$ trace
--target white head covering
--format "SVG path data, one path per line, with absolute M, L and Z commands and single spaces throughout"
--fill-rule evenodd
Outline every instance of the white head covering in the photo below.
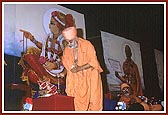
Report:
M 77 37 L 77 29 L 74 27 L 69 27 L 67 28 L 62 31 L 62 33 L 63 37 L 67 40 L 71 40 Z

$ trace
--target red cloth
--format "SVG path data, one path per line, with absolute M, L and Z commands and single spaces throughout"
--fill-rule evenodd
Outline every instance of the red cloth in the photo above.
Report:
M 56 94 L 57 92 L 57 88 L 54 84 L 48 83 L 44 81 L 38 81 L 39 88 L 47 91 L 47 94 Z
M 33 100 L 33 111 L 72 111 L 76 110 L 74 108 L 74 97 L 59 95 L 53 95 L 49 97 L 44 97 L 38 98 Z

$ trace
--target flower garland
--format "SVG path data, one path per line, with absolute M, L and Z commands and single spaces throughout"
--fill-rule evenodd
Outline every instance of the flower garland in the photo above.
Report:
M 58 36 L 56 43 L 54 45 L 54 51 L 52 56 L 51 48 L 52 50 L 52 46 L 53 34 L 51 33 L 47 36 L 49 36 L 48 44 L 47 44 L 48 46 L 47 51 L 47 55 L 50 62 L 54 62 L 55 61 L 59 69 L 52 70 L 50 71 L 46 69 L 47 72 L 53 76 L 57 76 L 55 75 L 63 71 L 64 67 L 59 56 L 57 55 L 60 54 L 64 49 L 63 41 L 64 39 L 62 35 Z M 45 44 L 47 43 L 43 43 L 43 45 L 41 55 L 39 60 L 41 64 L 45 64 L 46 63 L 45 52 Z M 59 51 L 58 49 L 60 45 L 62 51 Z
M 51 50 L 52 48 L 51 47 L 53 38 L 53 34 L 52 33 L 49 35 L 48 47 L 48 51 L 47 55 L 48 53 L 48 58 L 51 62 L 57 60 L 59 63 L 61 61 L 59 57 L 58 58 L 58 54 L 62 52 L 64 50 L 63 41 L 64 39 L 62 35 L 60 35 L 57 39 L 56 43 L 53 45 L 55 45 L 54 52 L 53 56 L 51 56 Z M 59 46 L 61 47 L 62 51 L 60 51 L 58 50 Z

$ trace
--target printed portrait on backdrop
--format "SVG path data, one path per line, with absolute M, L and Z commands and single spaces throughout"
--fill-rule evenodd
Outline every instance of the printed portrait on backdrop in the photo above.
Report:
M 135 95 L 142 95 L 142 90 L 144 89 L 143 72 L 142 65 L 140 48 L 140 44 L 122 37 L 116 35 L 101 31 L 101 36 L 102 40 L 103 48 L 105 63 L 110 73 L 108 74 L 107 75 L 107 80 L 110 92 L 111 91 L 119 91 L 120 89 L 120 84 L 124 82 L 131 84 L 135 91 Z

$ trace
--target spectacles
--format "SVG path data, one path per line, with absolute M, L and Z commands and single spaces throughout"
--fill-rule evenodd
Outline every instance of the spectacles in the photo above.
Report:
M 71 43 L 75 40 L 73 39 L 71 40 L 65 40 L 69 43 Z
M 123 92 L 127 92 L 131 89 L 128 87 L 124 87 L 122 91 Z
M 72 38 L 71 40 L 67 40 L 67 39 L 65 40 L 69 43 L 74 43 L 72 42 L 76 40 L 76 38 Z

